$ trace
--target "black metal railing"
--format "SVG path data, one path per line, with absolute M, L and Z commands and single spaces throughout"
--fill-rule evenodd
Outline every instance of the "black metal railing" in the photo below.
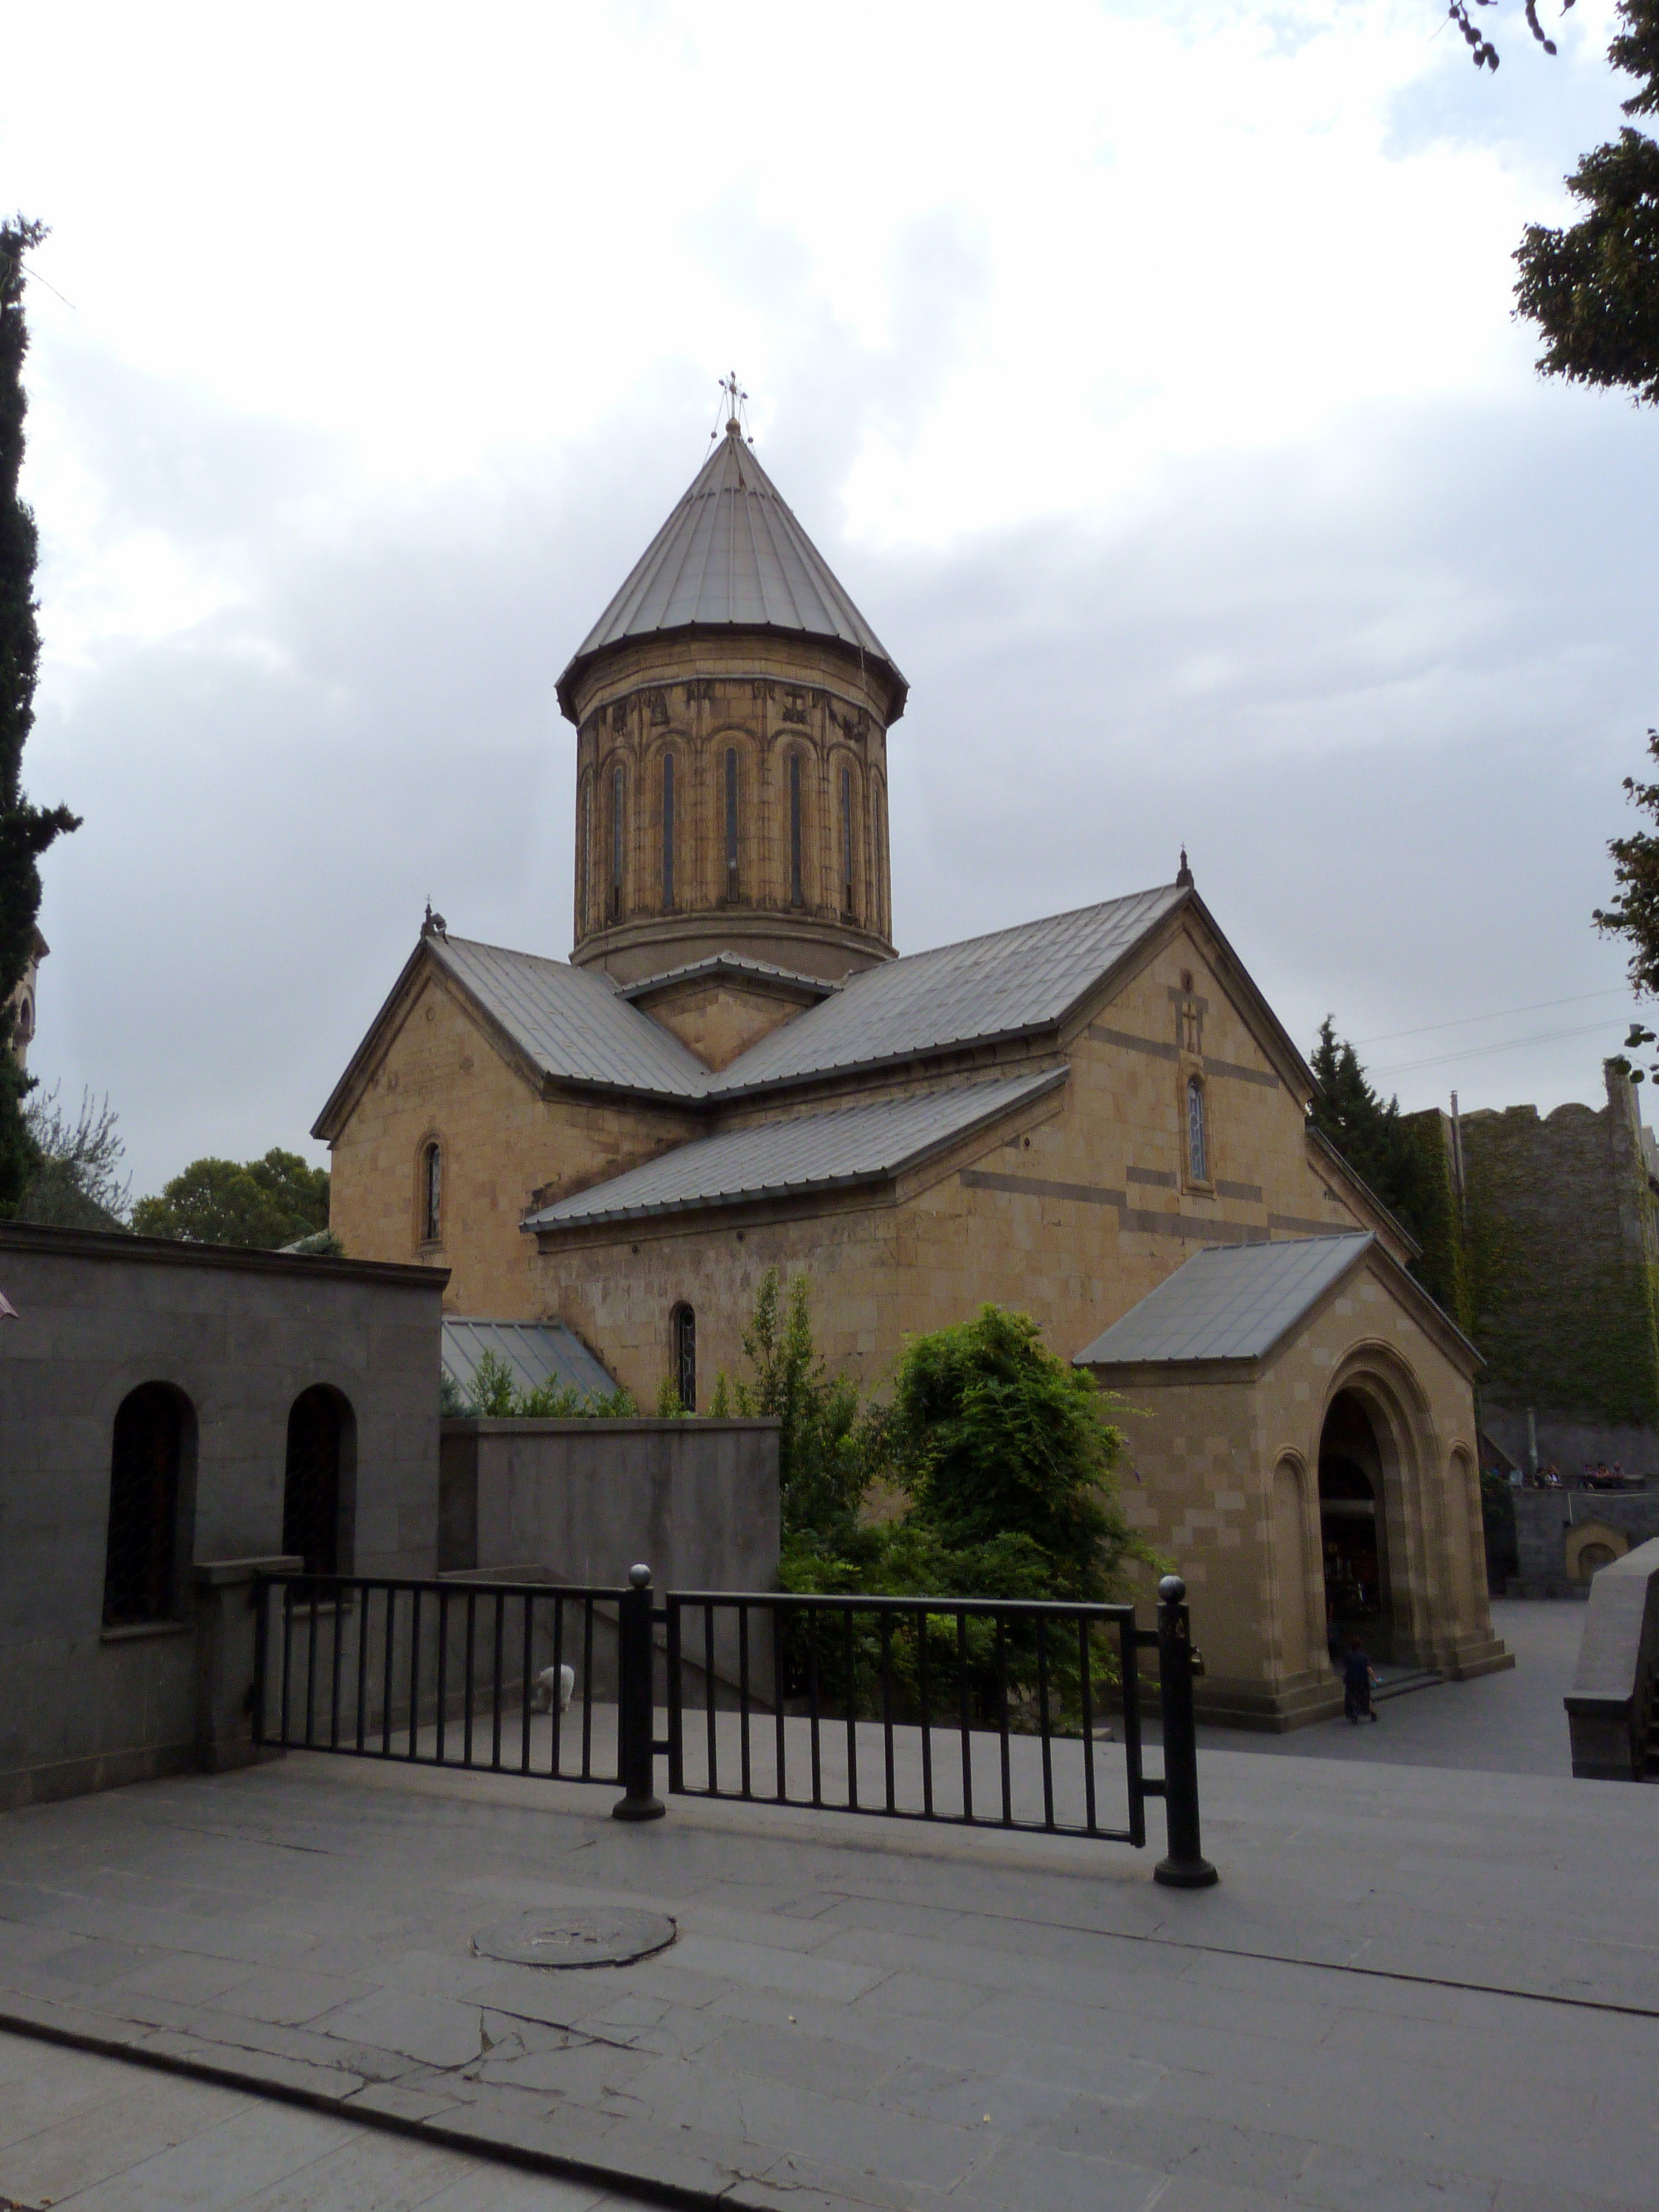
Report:
M 305 1749 L 571 1781 L 621 1784 L 615 1708 L 620 1594 L 615 1590 L 507 1583 L 296 1576 L 259 1577 L 256 1590 L 253 1741 L 263 1747 Z
M 1139 1629 L 1133 1606 L 723 1592 L 653 1592 L 649 1569 L 635 1567 L 623 1590 L 537 1584 L 285 1576 L 262 1577 L 257 1595 L 254 1733 L 257 1743 L 622 1787 L 617 1818 L 660 1818 L 656 1760 L 665 1758 L 667 1793 L 1145 1844 L 1146 1800 L 1164 1800 L 1170 1847 L 1157 1879 L 1189 1887 L 1217 1879 L 1200 1851 L 1192 1691 L 1193 1656 L 1183 1583 L 1166 1577 L 1155 1631 Z M 1158 1650 L 1164 1774 L 1149 1778 L 1143 1768 L 1140 1653 Z

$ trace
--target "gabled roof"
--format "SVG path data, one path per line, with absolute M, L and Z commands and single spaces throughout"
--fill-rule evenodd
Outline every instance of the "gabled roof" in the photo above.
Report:
M 1169 885 L 879 964 L 849 977 L 838 994 L 767 1036 L 726 1068 L 714 1089 L 720 1096 L 1013 1036 L 1054 1024 L 1189 893 Z
M 526 1219 L 524 1229 L 551 1229 L 734 1203 L 746 1203 L 887 1179 L 974 1130 L 1065 1082 L 1070 1070 L 1061 1067 L 1021 1078 L 976 1084 L 760 1125 L 688 1143 L 647 1164 L 551 1205 Z
M 1256 1359 L 1264 1358 L 1377 1243 L 1370 1231 L 1315 1238 L 1209 1248 L 1197 1253 L 1073 1359 L 1079 1366 Z
M 687 1103 L 702 1097 L 711 1080 L 706 1068 L 674 1036 L 623 998 L 603 973 L 432 932 L 422 936 L 313 1127 L 313 1137 L 331 1139 L 426 962 L 456 981 L 511 1049 L 540 1077 Z
M 557 684 L 562 713 L 574 720 L 575 686 L 595 657 L 630 640 L 702 629 L 790 633 L 840 643 L 882 666 L 895 685 L 891 720 L 901 715 L 908 686 L 740 435 L 732 428 L 724 437 L 574 655 Z
M 632 1002 L 666 987 L 704 979 L 788 988 L 792 992 L 805 992 L 815 998 L 829 997 L 842 987 L 841 982 L 743 957 L 728 951 L 721 951 L 617 986 L 618 994 Z
M 446 1316 L 442 1324 L 441 1367 L 463 1395 L 469 1390 L 482 1358 L 490 1352 L 507 1367 L 520 1391 L 530 1392 L 551 1381 L 574 1389 L 590 1397 L 609 1397 L 617 1388 L 614 1379 L 568 1327 L 560 1322 L 535 1324 Z
M 702 1096 L 710 1080 L 707 1069 L 681 1042 L 627 1001 L 603 972 L 454 938 L 434 937 L 427 939 L 439 964 L 462 982 L 544 1073 L 552 1078 L 690 1099 Z

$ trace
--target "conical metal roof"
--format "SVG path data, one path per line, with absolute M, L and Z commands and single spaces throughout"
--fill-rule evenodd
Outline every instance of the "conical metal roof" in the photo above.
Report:
M 599 655 L 629 640 L 706 629 L 787 633 L 838 642 L 879 665 L 896 686 L 891 720 L 902 714 L 908 687 L 886 651 L 848 595 L 733 425 L 727 432 L 570 661 L 556 686 L 560 706 L 574 720 L 574 691 L 586 667 Z

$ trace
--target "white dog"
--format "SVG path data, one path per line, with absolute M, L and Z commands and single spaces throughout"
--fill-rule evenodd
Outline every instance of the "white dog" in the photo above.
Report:
M 574 1681 L 574 1669 L 568 1663 L 555 1668 L 550 1667 L 539 1673 L 532 1701 L 532 1710 L 543 1712 L 552 1711 L 556 1693 L 560 1714 L 568 1711 L 573 1698 Z

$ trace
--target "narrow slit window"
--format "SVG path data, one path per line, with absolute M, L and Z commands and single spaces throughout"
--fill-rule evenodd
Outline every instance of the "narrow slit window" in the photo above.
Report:
M 442 1152 L 440 1144 L 433 1141 L 425 1147 L 422 1158 L 422 1234 L 423 1242 L 433 1244 L 441 1241 L 442 1223 Z
M 580 824 L 577 894 L 577 922 L 579 931 L 586 931 L 588 917 L 592 792 L 591 784 L 584 784 L 580 802 Z
M 674 1379 L 681 1408 L 689 1414 L 696 1411 L 696 1356 L 695 1310 L 690 1304 L 682 1304 L 675 1307 L 672 1316 Z
M 844 766 L 842 772 L 841 787 L 842 836 L 842 908 L 844 914 L 850 916 L 854 911 L 854 849 L 852 781 L 850 768 Z
M 663 762 L 662 817 L 662 904 L 665 911 L 673 909 L 675 900 L 674 853 L 675 827 L 675 760 L 672 752 L 665 755 Z
M 738 758 L 737 748 L 727 748 L 725 757 L 725 847 L 726 895 L 729 900 L 736 900 L 738 890 Z
M 802 831 L 801 758 L 799 753 L 792 753 L 789 758 L 790 860 L 791 877 L 791 904 L 798 908 L 804 905 Z
M 1189 1181 L 1206 1183 L 1209 1179 L 1207 1159 L 1205 1088 L 1201 1080 L 1195 1076 L 1188 1079 L 1187 1091 L 1188 1147 Z
M 612 804 L 611 877 L 610 890 L 610 911 L 612 920 L 621 917 L 623 900 L 624 842 L 624 771 L 620 764 L 613 771 Z

